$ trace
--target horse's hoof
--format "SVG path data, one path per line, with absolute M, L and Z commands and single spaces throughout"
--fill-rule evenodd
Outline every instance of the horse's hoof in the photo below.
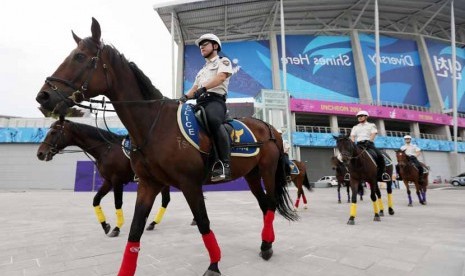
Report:
M 408 207 L 413 207 L 412 203 L 410 203 L 409 202 Z
M 381 219 L 379 215 L 377 214 L 375 214 L 374 219 L 374 221 L 381 221 Z
M 389 215 L 394 215 L 395 213 L 393 209 L 394 208 L 389 207 L 388 211 Z
M 147 226 L 146 230 L 150 231 L 153 230 L 154 230 L 156 224 L 154 221 L 152 222 Z
M 384 211 L 382 210 L 380 210 L 379 215 L 380 216 L 384 217 Z
M 355 219 L 354 221 L 355 218 L 354 217 L 350 217 L 347 223 L 349 225 L 355 225 Z
M 267 261 L 272 257 L 273 253 L 273 249 L 271 247 L 270 249 L 263 251 L 261 251 L 259 255 L 265 260 Z
M 110 237 L 115 237 L 119 236 L 120 230 L 118 227 L 115 227 L 110 234 L 107 235 Z
M 209 270 L 208 270 L 202 275 L 205 276 L 219 276 L 222 274 L 220 273 L 215 271 Z
M 193 219 L 190 225 L 193 226 L 197 225 L 196 221 L 197 220 Z
M 426 202 L 421 202 L 420 201 L 421 205 L 426 205 Z
M 338 200 L 338 203 L 341 204 L 341 200 Z
M 305 204 L 303 208 L 305 209 L 308 209 L 308 206 L 306 205 Z M 426 203 L 425 202 L 425 204 L 426 204 Z
M 111 225 L 107 223 L 103 224 L 105 225 L 101 225 L 103 226 L 103 231 L 104 229 L 105 234 L 108 234 L 111 229 Z

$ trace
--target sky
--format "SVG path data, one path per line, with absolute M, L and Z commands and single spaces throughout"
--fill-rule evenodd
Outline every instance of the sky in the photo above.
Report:
M 168 30 L 152 7 L 158 0 L 138 0 L 134 1 L 120 0 L 82 0 L 76 1 L 54 0 L 1 0 L 0 5 L 0 115 L 31 118 L 39 118 L 44 116 L 38 109 L 39 104 L 34 100 L 46 77 L 50 76 L 76 46 L 71 33 L 72 29 L 79 37 L 84 38 L 91 35 L 90 29 L 93 16 L 100 24 L 104 43 L 113 45 L 117 49 L 129 60 L 135 62 L 142 71 L 150 78 L 152 82 L 165 96 L 172 97 L 171 56 L 171 37 Z

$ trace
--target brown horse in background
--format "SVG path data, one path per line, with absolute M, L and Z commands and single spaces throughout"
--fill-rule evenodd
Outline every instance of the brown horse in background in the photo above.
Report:
M 88 125 L 69 121 L 70 120 L 58 120 L 52 124 L 43 141 L 40 145 L 37 151 L 37 156 L 39 160 L 48 161 L 52 160 L 55 155 L 69 146 L 78 146 L 85 154 L 94 158 L 94 162 L 100 175 L 103 179 L 103 183 L 94 197 L 93 201 L 93 205 L 97 218 L 105 233 L 110 237 L 115 237 L 119 235 L 121 228 L 124 223 L 124 215 L 122 210 L 123 196 L 123 187 L 128 183 L 134 179 L 134 173 L 131 167 L 130 160 L 123 152 L 122 143 L 125 136 L 118 135 L 109 131 Z M 104 213 L 99 203 L 111 189 L 113 189 L 115 206 L 117 219 L 116 227 L 108 234 L 111 228 L 110 224 L 106 220 Z M 165 210 L 170 200 L 169 186 L 162 190 L 162 205 L 159 210 L 153 225 L 160 223 Z
M 218 264 L 221 258 L 221 251 L 215 236 L 211 229 L 203 195 L 202 186 L 210 177 L 210 169 L 214 161 L 211 154 L 212 142 L 205 132 L 200 131 L 200 150 L 187 141 L 178 126 L 177 115 L 180 102 L 164 98 L 160 91 L 154 87 L 148 78 L 134 63 L 129 61 L 113 47 L 101 42 L 101 31 L 99 23 L 93 17 L 91 29 L 93 36 L 83 39 L 72 33 L 77 46 L 51 76 L 47 78 L 36 98 L 43 109 L 64 115 L 69 107 L 80 101 L 102 95 L 108 97 L 114 107 L 117 114 L 130 135 L 132 145 L 131 162 L 132 167 L 139 178 L 139 184 L 134 215 L 119 275 L 134 275 L 136 270 L 141 237 L 155 197 L 167 183 L 181 190 L 197 222 L 197 226 L 210 257 L 210 263 L 205 275 L 220 275 Z M 261 120 L 250 118 L 240 119 L 253 133 L 257 142 L 253 145 L 247 144 L 243 147 L 255 147 L 260 150 L 256 155 L 249 157 L 231 157 L 232 178 L 236 179 L 243 176 L 247 182 L 260 207 L 263 220 L 260 253 L 261 257 L 266 260 L 270 259 L 273 253 L 272 246 L 276 236 L 273 228 L 275 209 L 288 220 L 295 220 L 299 218 L 293 210 L 288 193 L 286 180 L 281 136 L 275 128 Z
M 384 209 L 377 177 L 377 167 L 375 162 L 366 149 L 357 145 L 346 135 L 341 135 L 337 136 L 333 136 L 336 141 L 336 146 L 342 157 L 343 164 L 348 168 L 350 175 L 350 185 L 352 192 L 352 202 L 349 219 L 347 223 L 354 226 L 357 207 L 357 195 L 359 188 L 361 182 L 366 182 L 370 184 L 370 198 L 372 199 L 374 215 L 374 221 L 381 221 L 380 216 L 384 215 L 383 209 Z M 394 212 L 392 206 L 392 181 L 387 182 L 388 196 L 389 214 L 393 216 Z M 392 163 L 391 166 L 386 166 L 386 172 L 392 176 L 393 168 Z
M 303 208 L 307 210 L 307 200 L 303 189 L 303 185 L 307 190 L 312 191 L 312 188 L 309 182 L 306 170 L 306 166 L 304 162 L 296 160 L 291 160 L 297 167 L 299 173 L 298 174 L 294 174 L 292 173 L 293 169 L 291 163 L 291 180 L 297 188 L 297 197 L 294 205 L 297 210 L 300 202 L 300 198 L 302 198 L 303 202 Z
M 346 179 L 346 175 L 347 175 L 347 177 L 349 172 L 347 167 L 336 157 L 338 156 L 332 156 L 330 160 L 331 161 L 332 169 L 335 170 L 335 176 L 337 180 L 338 184 L 337 188 L 338 198 L 338 203 L 341 203 L 341 196 L 340 191 L 341 187 L 346 187 L 347 195 L 347 203 L 350 203 L 350 179 Z M 358 191 L 360 198 L 361 201 L 363 201 L 364 189 L 363 183 L 360 183 L 360 185 Z
M 400 171 L 399 173 L 405 185 L 407 192 L 408 198 L 408 202 L 409 200 L 408 206 L 413 206 L 412 201 L 411 192 L 409 187 L 409 183 L 412 182 L 414 183 L 416 191 L 420 204 L 426 205 L 426 196 L 428 181 L 428 176 L 429 174 L 425 168 L 425 173 L 420 176 L 417 168 L 409 159 L 408 155 L 402 150 L 396 150 L 396 157 Z M 420 178 L 423 178 L 422 184 L 420 184 Z M 427 167 L 421 163 L 422 166 Z

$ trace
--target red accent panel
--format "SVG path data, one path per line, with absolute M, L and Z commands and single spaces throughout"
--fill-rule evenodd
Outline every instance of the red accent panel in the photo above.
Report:
M 202 238 L 207 249 L 209 253 L 211 263 L 216 263 L 220 261 L 221 257 L 221 251 L 214 234 L 211 230 L 210 233 L 202 235 Z
M 266 242 L 270 243 L 274 242 L 275 238 L 273 226 L 273 222 L 275 217 L 275 215 L 274 211 L 268 210 L 264 218 L 264 226 L 262 232 L 262 240 Z
M 132 276 L 134 275 L 136 270 L 137 264 L 138 255 L 140 250 L 140 242 L 128 242 L 126 246 L 124 254 L 122 263 L 120 269 L 118 273 L 118 276 Z

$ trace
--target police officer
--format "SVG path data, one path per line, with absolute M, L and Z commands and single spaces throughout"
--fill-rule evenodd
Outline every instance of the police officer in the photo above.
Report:
M 408 135 L 403 136 L 405 144 L 399 149 L 406 152 L 405 153 L 408 157 L 409 161 L 413 163 L 417 168 L 419 172 L 419 175 L 422 176 L 423 174 L 423 167 L 420 163 L 418 159 L 419 154 L 420 156 L 421 149 L 416 145 L 411 143 L 412 136 Z M 400 171 L 398 165 L 396 165 L 396 169 L 398 173 Z M 423 181 L 423 177 L 420 177 L 420 183 L 421 185 Z
M 285 164 L 286 164 L 285 169 L 286 175 L 286 179 L 288 182 L 291 181 L 291 163 L 289 157 L 289 155 L 290 145 L 288 141 L 283 139 L 283 148 Z M 277 129 L 278 133 L 282 134 L 282 130 Z
M 230 162 L 230 139 L 226 130 L 223 124 L 227 112 L 226 101 L 230 76 L 233 72 L 231 62 L 228 58 L 217 55 L 221 50 L 221 41 L 216 35 L 209 33 L 202 36 L 194 42 L 200 49 L 201 54 L 205 59 L 205 64 L 196 76 L 194 84 L 190 90 L 178 100 L 183 102 L 193 98 L 197 100 L 197 105 L 201 106 L 205 109 L 208 126 L 213 137 L 220 161 L 215 164 L 212 173 L 212 181 L 219 181 L 231 179 Z
M 361 110 L 356 115 L 357 119 L 359 123 L 352 128 L 350 135 L 351 140 L 361 146 L 365 148 L 374 150 L 377 156 L 376 158 L 376 162 L 378 169 L 377 178 L 381 181 L 389 181 L 390 177 L 385 171 L 385 163 L 384 158 L 381 152 L 375 147 L 374 142 L 376 136 L 378 131 L 376 125 L 367 121 L 369 115 L 367 111 Z

